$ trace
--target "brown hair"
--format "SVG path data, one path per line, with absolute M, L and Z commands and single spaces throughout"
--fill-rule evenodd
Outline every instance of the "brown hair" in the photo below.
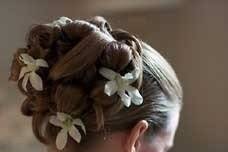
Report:
M 182 95 L 182 90 L 175 73 L 172 68 L 162 56 L 148 45 L 126 31 L 120 30 L 113 30 L 107 21 L 102 17 L 95 17 L 88 20 L 77 20 L 73 21 L 69 20 L 66 24 L 57 26 L 52 24 L 44 25 L 37 25 L 31 29 L 28 35 L 26 48 L 18 49 L 14 56 L 11 69 L 10 80 L 18 81 L 20 70 L 23 64 L 19 59 L 20 53 L 27 53 L 35 58 L 44 58 L 48 63 L 50 68 L 41 68 L 36 72 L 42 77 L 44 89 L 43 91 L 35 91 L 29 82 L 27 86 L 27 92 L 23 91 L 21 79 L 17 82 L 21 92 L 27 96 L 21 107 L 23 115 L 32 116 L 32 125 L 35 136 L 44 144 L 53 144 L 59 128 L 47 123 L 48 117 L 58 112 L 63 112 L 68 113 L 75 117 L 80 117 L 83 121 L 86 127 L 87 135 L 82 138 L 82 143 L 86 143 L 94 136 L 107 131 L 111 132 L 129 129 L 140 120 L 145 120 L 149 122 L 150 126 L 148 130 L 148 134 L 154 133 L 161 128 L 165 126 L 168 118 L 168 113 L 176 107 L 181 107 Z M 107 67 L 121 74 L 125 74 L 136 67 L 140 69 L 141 73 L 137 81 L 132 84 L 137 88 L 143 97 L 143 103 L 140 105 L 132 105 L 128 108 L 124 106 L 117 95 L 107 96 L 104 92 L 104 87 L 106 80 L 98 73 L 99 67 Z

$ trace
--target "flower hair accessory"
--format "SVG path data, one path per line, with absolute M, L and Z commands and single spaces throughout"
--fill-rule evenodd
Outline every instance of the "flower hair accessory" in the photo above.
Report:
M 46 24 L 45 25 L 57 27 L 60 27 L 66 25 L 68 23 L 74 22 L 70 19 L 70 18 L 62 16 L 63 17 L 61 17 L 57 20 L 53 21 L 52 23 Z
M 65 146 L 67 142 L 68 134 L 69 132 L 69 134 L 76 142 L 80 143 L 81 139 L 81 135 L 79 131 L 75 126 L 75 125 L 80 126 L 84 133 L 86 134 L 86 130 L 84 125 L 80 118 L 74 119 L 69 115 L 65 113 L 59 112 L 58 111 L 56 116 L 50 116 L 49 122 L 55 126 L 60 127 L 62 128 L 58 134 L 56 138 L 56 143 L 57 149 L 62 150 Z
M 131 84 L 138 79 L 139 75 L 140 72 L 138 68 L 137 68 L 130 73 L 127 73 L 123 76 L 110 69 L 103 67 L 101 69 L 100 67 L 99 73 L 107 79 L 110 80 L 105 85 L 105 87 L 104 92 L 109 96 L 111 96 L 117 92 L 117 93 L 121 98 L 121 100 L 127 108 L 128 107 L 132 104 L 131 103 L 132 101 L 135 105 L 139 105 L 142 104 L 143 100 L 143 99 L 137 88 L 134 87 L 129 84 Z
M 28 80 L 30 80 L 30 82 L 33 88 L 39 91 L 42 91 L 43 89 L 43 83 L 41 77 L 35 72 L 41 67 L 48 67 L 48 63 L 45 60 L 41 59 L 35 59 L 28 54 L 26 53 L 22 53 L 19 57 L 19 59 L 27 66 L 22 67 L 19 76 L 19 80 L 23 77 L 22 86 L 25 91 L 27 91 L 27 88 L 26 88 Z

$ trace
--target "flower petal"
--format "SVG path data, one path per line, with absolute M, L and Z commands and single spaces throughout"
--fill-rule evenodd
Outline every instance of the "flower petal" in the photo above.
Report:
M 129 80 L 134 78 L 132 74 L 133 73 L 126 73 L 122 78 L 126 80 Z
M 116 81 L 110 81 L 106 83 L 105 86 L 104 92 L 109 96 L 113 95 L 117 90 L 118 88 Z
M 57 149 L 62 150 L 65 146 L 67 142 L 68 133 L 67 135 L 68 132 L 67 129 L 61 129 L 56 138 L 56 143 Z
M 118 93 L 118 94 L 121 98 L 121 100 L 124 104 L 127 108 L 128 107 L 131 105 L 131 98 L 123 91 L 119 92 Z
M 30 82 L 33 88 L 39 91 L 42 91 L 43 89 L 43 84 L 42 80 L 40 76 L 34 72 L 32 72 L 31 71 L 30 75 L 29 79 L 30 77 Z
M 27 93 L 27 86 L 26 88 L 28 80 L 30 75 L 30 73 L 26 74 L 25 75 L 22 82 L 22 87 Z
M 99 73 L 107 79 L 112 80 L 116 77 L 117 73 L 114 71 L 110 69 L 103 67 L 99 69 Z
M 37 66 L 42 67 L 48 67 L 48 63 L 44 60 L 42 59 L 38 59 L 35 61 Z
M 63 26 L 68 23 L 72 22 L 72 20 L 68 18 L 63 16 L 64 17 L 61 17 L 57 20 L 54 21 L 50 24 L 47 25 L 57 26 L 60 27 L 58 26 Z
M 143 103 L 143 98 L 139 92 L 138 89 L 134 88 L 136 87 L 128 86 L 126 89 L 128 93 L 131 98 L 131 100 L 135 105 L 139 105 Z
M 139 68 L 135 68 L 131 73 L 128 73 L 124 75 L 123 79 L 128 80 L 128 84 L 131 84 L 139 78 L 140 71 Z
M 81 127 L 85 134 L 86 134 L 86 131 L 85 126 L 81 119 L 74 119 L 73 122 L 74 125 L 77 125 Z
M 19 81 L 27 72 L 31 72 L 29 71 L 31 70 L 26 67 L 22 67 L 20 71 L 19 77 Z
M 61 112 L 57 112 L 57 117 L 59 120 L 63 122 L 64 121 L 68 118 L 71 118 L 71 116 L 65 113 Z
M 64 128 L 64 124 L 56 117 L 58 116 L 50 116 L 49 121 L 49 122 L 55 126 L 57 126 L 63 128 Z
M 26 53 L 22 53 L 21 55 L 20 53 L 20 58 L 18 58 L 26 64 L 33 64 L 35 61 L 33 57 Z
M 81 139 L 81 135 L 78 129 L 73 125 L 72 125 L 69 131 L 70 136 L 77 142 L 80 143 Z

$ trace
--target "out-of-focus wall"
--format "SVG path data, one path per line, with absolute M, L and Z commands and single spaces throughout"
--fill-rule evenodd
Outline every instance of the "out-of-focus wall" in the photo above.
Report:
M 211 0 L 202 0 L 200 1 L 194 1 L 186 7 L 184 9 L 180 19 L 178 41 L 178 67 L 180 67 L 180 75 L 183 80 L 185 91 L 185 104 L 183 121 L 183 125 L 181 129 L 182 133 L 178 135 L 177 142 L 179 142 L 181 146 L 174 148 L 178 151 L 185 149 L 182 146 L 188 147 L 188 151 L 200 151 L 214 152 L 212 151 L 224 152 L 228 151 L 228 135 L 227 137 L 228 121 L 227 117 L 228 115 L 228 101 L 227 103 L 228 95 L 228 67 L 227 69 L 228 62 L 227 58 L 228 54 L 228 28 L 228 1 L 222 0 L 215 1 Z
M 175 142 L 175 146 L 171 151 L 180 151 L 191 152 L 195 151 L 204 152 L 212 152 L 216 151 L 223 152 L 228 152 L 228 137 L 226 131 L 228 128 L 228 122 L 226 118 L 228 114 L 228 106 L 227 97 L 228 86 L 227 84 L 228 72 L 227 68 L 228 62 L 227 58 L 228 54 L 227 48 L 228 44 L 228 32 L 227 28 L 228 22 L 228 2 L 224 0 L 190 0 L 177 6 L 156 7 L 152 7 L 116 10 L 109 11 L 108 9 L 100 10 L 91 7 L 92 3 L 75 1 L 30 1 L 26 0 L 16 1 L 8 1 L 0 2 L 0 14 L 1 18 L 0 33 L 0 49 L 1 53 L 0 58 L 0 152 L 29 151 L 37 152 L 42 150 L 41 146 L 34 138 L 31 131 L 30 123 L 30 119 L 21 116 L 19 107 L 22 102 L 23 98 L 14 87 L 16 85 L 7 82 L 7 76 L 9 72 L 9 66 L 12 55 L 16 48 L 24 46 L 25 35 L 31 25 L 37 23 L 43 23 L 55 19 L 59 16 L 68 16 L 74 19 L 79 18 L 84 18 L 95 15 L 103 15 L 108 19 L 114 28 L 123 28 L 133 33 L 150 44 L 156 49 L 160 51 L 171 63 L 174 67 L 184 87 L 184 106 Z M 85 9 L 90 7 L 90 11 Z

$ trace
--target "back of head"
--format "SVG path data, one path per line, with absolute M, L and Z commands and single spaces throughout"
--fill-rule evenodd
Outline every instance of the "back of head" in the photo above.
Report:
M 91 19 L 85 20 L 73 20 L 63 17 L 53 23 L 34 26 L 28 34 L 27 43 L 27 47 L 18 49 L 14 56 L 11 69 L 10 79 L 18 82 L 18 86 L 21 92 L 27 97 L 24 101 L 21 108 L 24 115 L 32 117 L 32 125 L 35 136 L 43 143 L 51 146 L 55 145 L 57 135 L 61 128 L 49 123 L 49 118 L 58 113 L 63 113 L 68 114 L 74 118 L 80 118 L 85 126 L 86 132 L 79 126 L 79 130 L 81 137 L 81 143 L 71 141 L 67 144 L 75 144 L 79 151 L 83 147 L 97 138 L 105 136 L 105 134 L 129 129 L 141 120 L 146 120 L 149 124 L 148 134 L 152 134 L 166 125 L 168 118 L 168 113 L 174 109 L 180 109 L 182 98 L 182 89 L 173 69 L 161 55 L 147 44 L 124 30 L 113 30 L 107 21 L 102 17 L 97 16 Z M 108 95 L 104 92 L 108 79 L 101 75 L 99 71 L 102 66 L 122 75 L 129 73 L 135 69 L 139 69 L 139 75 L 136 80 L 131 85 L 138 90 L 142 96 L 143 100 L 141 104 L 132 104 L 127 106 L 121 100 L 120 96 L 116 93 L 112 95 Z M 22 54 L 26 54 L 32 58 L 35 65 L 39 65 L 39 68 L 35 68 L 23 58 Z M 27 66 L 29 70 L 22 72 L 23 67 Z

